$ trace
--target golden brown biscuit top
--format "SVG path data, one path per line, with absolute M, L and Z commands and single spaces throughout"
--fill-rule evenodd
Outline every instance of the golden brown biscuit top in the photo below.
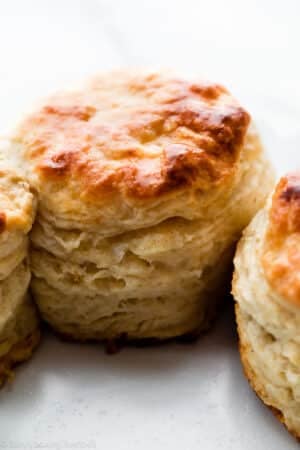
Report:
M 96 77 L 80 91 L 59 94 L 53 97 L 37 112 L 33 114 L 23 123 L 14 139 L 23 145 L 25 158 L 32 165 L 37 178 L 39 191 L 58 184 L 70 197 L 99 204 L 112 200 L 115 195 L 128 199 L 140 200 L 153 199 L 171 191 L 193 187 L 203 191 L 218 183 L 231 174 L 234 169 L 249 121 L 249 116 L 223 87 L 207 82 L 193 83 L 156 73 L 138 74 L 116 72 Z
M 269 213 L 269 224 L 267 229 L 262 258 L 263 267 L 268 281 L 281 296 L 293 304 L 300 306 L 300 172 L 284 176 L 279 182 L 273 195 L 271 207 Z

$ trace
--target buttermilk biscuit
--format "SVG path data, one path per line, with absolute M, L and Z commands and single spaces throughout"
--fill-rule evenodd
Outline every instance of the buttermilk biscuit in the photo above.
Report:
M 192 83 L 169 75 L 154 73 L 115 72 L 95 78 L 78 90 L 59 94 L 50 99 L 22 123 L 12 141 L 12 147 L 21 152 L 31 184 L 37 192 L 39 203 L 37 219 L 31 235 L 32 243 L 31 261 L 33 274 L 32 289 L 43 317 L 62 333 L 78 339 L 109 339 L 126 333 L 128 339 L 149 338 L 163 339 L 205 329 L 213 316 L 230 270 L 234 244 L 243 228 L 262 205 L 272 185 L 272 173 L 248 114 L 222 86 L 205 82 Z
M 38 323 L 36 311 L 27 293 L 30 280 L 30 271 L 28 261 L 28 234 L 31 228 L 35 210 L 35 204 L 33 195 L 23 177 L 15 171 L 3 166 L 1 159 L 0 166 L 0 387 L 10 375 L 11 377 L 13 365 L 29 358 L 39 339 Z
M 279 418 L 296 437 L 300 438 L 300 241 L 300 173 L 288 175 L 282 178 L 276 187 L 273 195 L 263 210 L 259 212 L 246 230 L 239 244 L 235 258 L 235 270 L 233 282 L 233 292 L 236 302 L 236 313 L 240 342 L 240 352 L 246 375 L 254 389 L 264 402 L 274 410 Z

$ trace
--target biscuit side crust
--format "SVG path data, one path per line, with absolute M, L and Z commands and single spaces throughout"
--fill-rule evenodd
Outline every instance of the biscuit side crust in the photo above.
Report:
M 241 325 L 240 311 L 240 307 L 236 302 L 235 307 L 236 321 L 237 325 L 239 340 L 239 350 L 243 368 L 244 373 L 250 385 L 260 399 L 272 412 L 275 416 L 288 430 L 300 443 L 300 432 L 296 430 L 290 428 L 285 421 L 284 416 L 281 411 L 272 405 L 272 401 L 267 394 L 267 393 L 254 370 L 249 362 L 248 354 L 253 351 L 250 345 L 247 341 L 246 337 L 243 331 L 243 327 Z
M 14 344 L 7 354 L 0 358 L 0 389 L 7 381 L 11 381 L 14 377 L 14 372 L 13 370 L 15 366 L 29 359 L 38 345 L 40 341 L 40 332 L 38 328 L 23 339 Z

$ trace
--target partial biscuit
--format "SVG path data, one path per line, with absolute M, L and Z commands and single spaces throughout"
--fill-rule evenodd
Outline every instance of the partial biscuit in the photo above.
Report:
M 300 437 L 300 314 L 299 306 L 300 300 L 298 287 L 299 279 L 299 243 L 300 229 L 298 220 L 300 209 L 298 188 L 300 193 L 300 175 L 286 175 L 281 179 L 264 209 L 260 211 L 245 231 L 242 239 L 239 244 L 235 258 L 235 271 L 233 281 L 233 294 L 238 304 L 236 308 L 242 361 L 250 383 L 264 402 L 278 412 L 280 419 L 295 436 Z
M 4 383 L 7 378 L 11 377 L 13 365 L 28 358 L 38 343 L 39 327 L 37 312 L 28 294 L 28 290 L 31 277 L 28 260 L 28 248 L 29 242 L 28 235 L 35 215 L 36 201 L 27 181 L 19 168 L 15 168 L 7 162 L 6 157 L 7 147 L 3 148 L 1 143 L 0 160 L 0 386 Z

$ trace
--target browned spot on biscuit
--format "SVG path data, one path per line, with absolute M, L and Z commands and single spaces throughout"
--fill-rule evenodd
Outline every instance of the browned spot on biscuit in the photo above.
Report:
M 4 230 L 5 232 L 6 224 L 6 214 L 4 212 L 0 212 L 0 232 L 1 234 Z
M 66 106 L 60 105 L 52 106 L 54 105 L 49 105 L 44 107 L 43 111 L 44 111 L 45 115 L 55 115 L 63 119 L 74 118 L 83 121 L 87 121 L 95 114 L 96 110 L 93 106 L 78 105 Z
M 300 174 L 290 174 L 282 178 L 277 185 L 272 201 L 272 206 L 270 212 L 270 219 L 273 233 L 278 233 L 278 235 L 300 231 Z
M 192 83 L 190 87 L 191 92 L 195 93 L 204 97 L 211 100 L 217 99 L 217 98 L 221 93 L 226 91 L 224 87 L 220 85 L 208 83 L 207 84 L 203 83 L 202 84 Z
M 288 202 L 290 202 L 295 199 L 300 199 L 300 185 L 293 185 L 291 186 L 287 186 L 282 192 L 280 195 L 281 199 L 285 200 Z
M 41 171 L 49 175 L 51 174 L 57 176 L 64 176 L 70 171 L 72 166 L 75 162 L 76 158 L 76 153 L 71 152 L 62 152 L 48 157 L 44 159 L 42 164 L 37 168 Z
M 204 167 L 204 161 L 205 157 L 201 151 L 195 152 L 186 145 L 178 144 L 169 144 L 165 149 L 165 179 L 169 186 L 176 186 L 192 184 L 198 175 L 200 170 Z M 208 174 L 212 179 L 213 168 L 210 172 L 208 164 L 204 173 Z
M 280 180 L 276 188 L 272 199 L 272 203 L 269 214 L 269 224 L 266 235 L 262 257 L 262 263 L 268 281 L 281 296 L 292 303 L 300 306 L 300 174 L 295 173 L 287 175 Z

